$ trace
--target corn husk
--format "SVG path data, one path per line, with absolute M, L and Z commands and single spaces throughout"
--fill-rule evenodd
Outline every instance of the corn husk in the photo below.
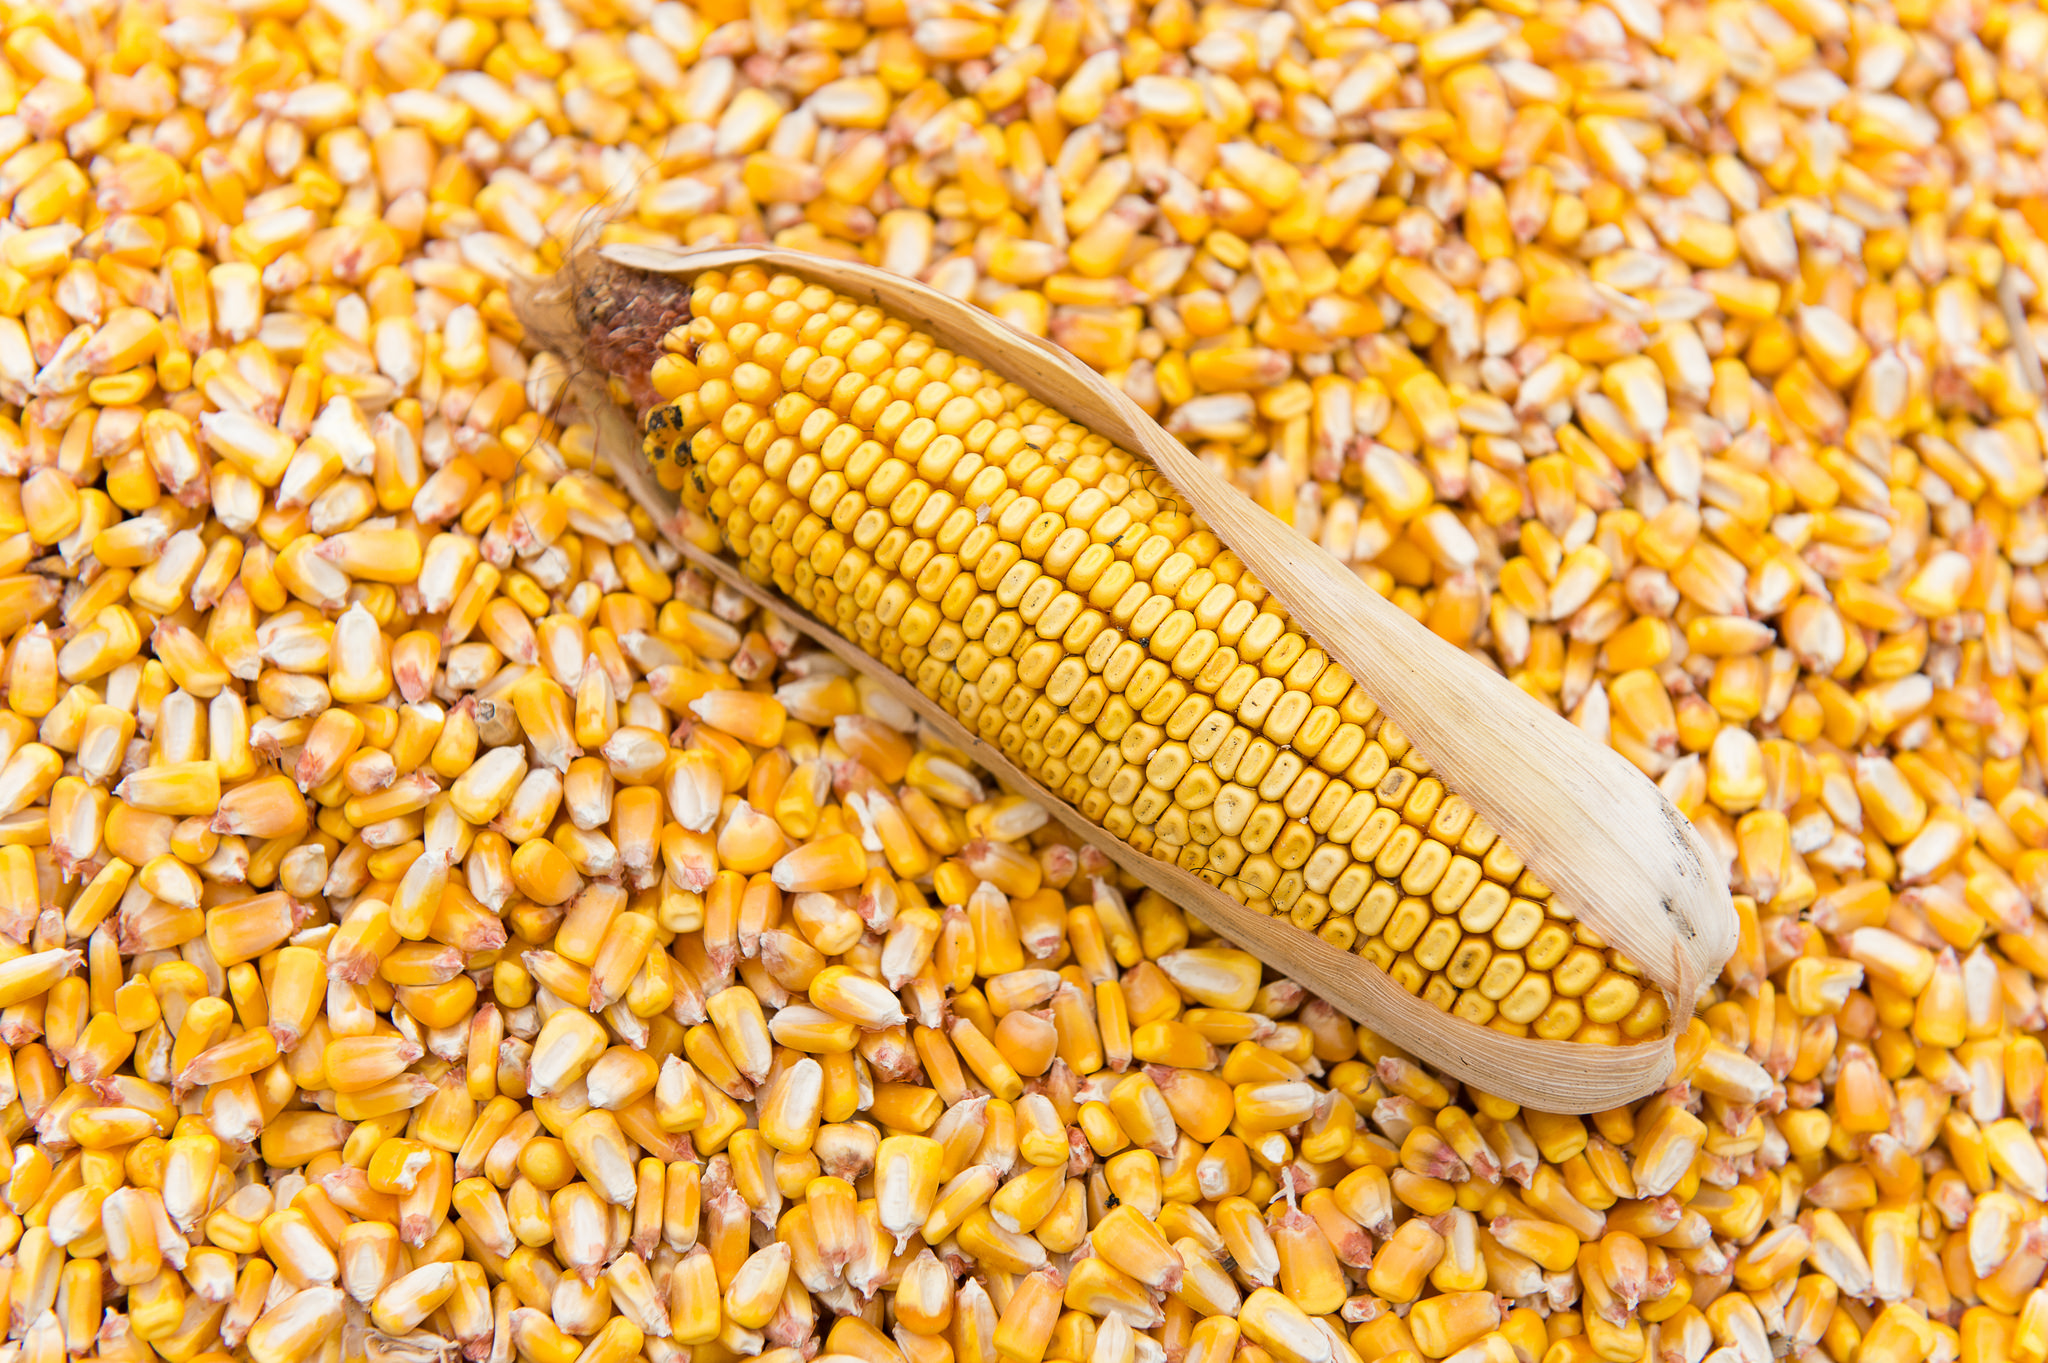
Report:
M 1672 1069 L 1675 1040 L 1736 944 L 1737 925 L 1726 882 L 1689 823 L 1636 768 L 1372 591 L 1348 568 L 1226 484 L 1115 387 L 1055 346 L 917 282 L 872 267 L 772 248 L 730 247 L 685 251 L 618 243 L 581 253 L 561 275 L 519 289 L 514 300 L 532 338 L 560 352 L 577 375 L 575 393 L 623 484 L 689 561 L 773 612 L 897 695 L 1010 788 L 1038 800 L 1080 836 L 1240 946 L 1426 1062 L 1482 1090 L 1547 1112 L 1592 1112 L 1620 1105 L 1660 1088 Z M 684 534 L 677 505 L 645 465 L 634 420 L 613 401 L 591 355 L 616 356 L 617 346 L 588 344 L 572 294 L 578 289 L 631 290 L 635 276 L 686 276 L 743 265 L 788 272 L 895 314 L 1133 453 L 1149 458 L 1315 641 L 1393 718 L 1449 788 L 1464 797 L 1580 919 L 1635 962 L 1668 999 L 1673 1021 L 1662 1039 L 1633 1045 L 1599 1046 L 1512 1037 L 1448 1015 L 1401 988 L 1384 972 L 1281 919 L 1267 918 L 1185 871 L 1136 851 L 1098 828 L 877 660 Z

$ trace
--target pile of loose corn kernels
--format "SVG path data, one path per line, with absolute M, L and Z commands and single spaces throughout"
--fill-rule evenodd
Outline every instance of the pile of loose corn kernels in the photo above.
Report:
M 1669 1363 L 2048 1360 L 2041 991 L 2048 980 L 2048 547 L 2039 351 L 2048 340 L 2048 14 L 1999 0 L 1540 0 L 1130 5 L 1121 0 L 430 1 L 118 2 L 0 8 L 0 828 L 0 1361 L 718 1363 L 746 1356 L 895 1363 Z M 506 289 L 598 219 L 610 240 L 764 241 L 886 264 L 1049 336 L 1101 370 L 1264 506 L 1654 776 L 1730 867 L 1744 933 L 1657 1096 L 1581 1120 L 1453 1087 L 1217 939 L 981 779 L 887 699 L 687 571 L 594 461 L 557 360 L 524 352 Z

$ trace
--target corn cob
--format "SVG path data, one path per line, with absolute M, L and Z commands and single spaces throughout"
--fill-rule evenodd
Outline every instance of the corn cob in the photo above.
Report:
M 1670 1014 L 1638 968 L 1573 917 L 1309 638 L 1150 467 L 886 314 L 797 279 L 745 267 L 700 277 L 644 380 L 661 401 L 647 413 L 644 449 L 662 481 L 707 516 L 752 578 L 778 588 L 902 675 L 1114 836 L 1367 960 L 1443 1011 L 1518 1035 L 1609 1044 L 1656 1037 Z M 645 323 L 605 310 L 599 332 Z

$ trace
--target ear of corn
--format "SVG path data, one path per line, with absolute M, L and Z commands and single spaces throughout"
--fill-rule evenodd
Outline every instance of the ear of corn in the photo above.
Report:
M 1758 3 L 1019 4 L 217 5 L 132 1 L 0 11 L 0 1360 L 777 1363 L 1251 1363 L 2015 1360 L 2048 1358 L 2043 1128 L 2048 703 L 2039 377 L 2046 20 L 2029 5 Z M 1625 1109 L 1561 1118 L 1458 1088 L 1118 878 L 873 691 L 681 565 L 594 458 L 592 427 L 557 411 L 569 366 L 524 352 L 507 291 L 602 208 L 609 240 L 778 243 L 896 268 L 1063 344 L 1379 591 L 1652 773 L 1732 873 L 1742 942 L 1677 1043 L 1673 1086 Z M 648 403 L 668 319 L 656 314 L 597 355 Z
M 797 278 L 746 267 L 697 277 L 684 324 L 669 331 L 647 379 L 665 402 L 647 414 L 645 448 L 662 482 L 703 512 L 744 567 L 887 664 L 1112 835 L 1363 958 L 1445 1012 L 1519 1035 L 1607 1044 L 1657 1037 L 1670 1015 L 1664 998 L 1545 887 L 1289 617 L 1153 468 L 895 318 Z

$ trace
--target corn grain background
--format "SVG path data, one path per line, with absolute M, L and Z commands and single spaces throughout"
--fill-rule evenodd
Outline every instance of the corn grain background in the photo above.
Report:
M 0 1063 L 0 1360 L 481 1362 L 1250 1363 L 1703 1363 L 2039 1363 L 2048 1356 L 2041 981 L 2048 977 L 2042 299 L 2048 280 L 2048 15 L 2022 4 L 1773 2 L 1225 3 L 432 4 L 135 2 L 0 7 Z M 1458 1089 L 1221 942 L 987 785 L 882 695 L 688 571 L 593 460 L 557 358 L 524 349 L 507 294 L 596 218 L 606 240 L 771 242 L 899 269 L 1050 338 L 1105 374 L 1261 505 L 1653 776 L 1731 869 L 1743 939 L 1679 1044 L 1672 1086 L 1626 1110 L 1559 1118 Z

